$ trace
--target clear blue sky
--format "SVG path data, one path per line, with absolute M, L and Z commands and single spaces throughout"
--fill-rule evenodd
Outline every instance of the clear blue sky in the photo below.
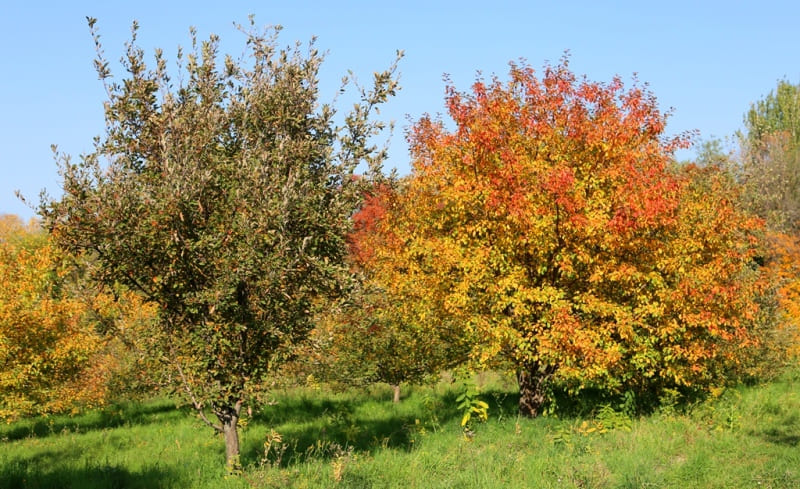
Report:
M 92 137 L 103 132 L 102 104 L 105 93 L 92 68 L 94 49 L 84 17 L 96 16 L 108 59 L 118 60 L 133 19 L 140 21 L 140 44 L 150 52 L 160 46 L 172 58 L 178 45 L 188 45 L 188 26 L 196 26 L 202 38 L 213 32 L 222 36 L 223 50 L 238 54 L 243 50 L 243 37 L 232 28 L 233 21 L 244 23 L 252 12 L 259 24 L 283 24 L 280 42 L 286 45 L 318 35 L 318 47 L 330 51 L 322 73 L 326 98 L 332 97 L 341 76 L 350 68 L 366 82 L 372 72 L 387 67 L 397 49 L 405 49 L 406 56 L 400 65 L 402 90 L 386 107 L 382 114 L 398 122 L 391 144 L 389 165 L 408 173 L 408 154 L 402 131 L 408 119 L 443 111 L 443 73 L 449 73 L 458 88 L 467 89 L 477 73 L 505 75 L 509 61 L 524 58 L 537 69 L 546 61 L 557 62 L 566 49 L 571 52 L 571 69 L 594 80 L 606 81 L 618 73 L 628 82 L 634 73 L 651 87 L 663 109 L 675 109 L 667 129 L 670 134 L 698 129 L 702 138 L 730 135 L 737 130 L 750 103 L 766 95 L 782 77 L 800 83 L 800 51 L 797 40 L 800 2 L 767 0 L 747 2 L 731 1 L 608 2 L 590 1 L 471 2 L 405 1 L 247 1 L 155 1 L 115 2 L 4 0 L 0 8 L 0 213 L 14 213 L 27 218 L 34 214 L 13 195 L 17 189 L 37 203 L 41 188 L 56 196 L 60 195 L 59 180 L 50 151 L 51 143 L 76 156 L 91 149 Z

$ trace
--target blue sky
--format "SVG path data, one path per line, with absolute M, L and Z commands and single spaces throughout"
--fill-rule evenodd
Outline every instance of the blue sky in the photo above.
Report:
M 385 107 L 381 115 L 398 123 L 390 144 L 389 166 L 408 173 L 408 154 L 402 131 L 409 119 L 443 111 L 443 73 L 448 73 L 457 87 L 466 91 L 478 72 L 504 77 L 509 61 L 525 58 L 536 69 L 547 61 L 556 62 L 569 49 L 572 71 L 603 82 L 618 74 L 629 82 L 634 73 L 653 90 L 662 109 L 674 109 L 667 131 L 671 134 L 698 129 L 702 138 L 730 135 L 741 127 L 742 116 L 752 102 L 766 95 L 781 78 L 800 83 L 800 50 L 796 39 L 800 2 L 767 0 L 748 2 L 726 1 L 614 2 L 584 1 L 512 2 L 362 1 L 220 1 L 54 2 L 5 0 L 0 6 L 0 198 L 0 213 L 14 213 L 29 219 L 35 213 L 13 196 L 16 189 L 35 202 L 44 187 L 53 196 L 60 195 L 58 174 L 50 150 L 51 143 L 76 156 L 91 149 L 92 138 L 103 131 L 102 104 L 105 93 L 92 68 L 94 48 L 84 17 L 96 16 L 108 60 L 118 60 L 134 19 L 140 22 L 139 42 L 151 55 L 153 47 L 162 47 L 171 59 L 178 45 L 188 46 L 188 26 L 196 26 L 201 38 L 213 32 L 222 36 L 222 50 L 241 54 L 244 39 L 233 27 L 233 22 L 245 23 L 252 12 L 259 24 L 283 24 L 280 44 L 286 45 L 318 36 L 317 46 L 329 52 L 322 74 L 323 100 L 331 98 L 348 68 L 367 82 L 372 72 L 387 67 L 398 48 L 407 53 L 400 66 L 402 91 Z

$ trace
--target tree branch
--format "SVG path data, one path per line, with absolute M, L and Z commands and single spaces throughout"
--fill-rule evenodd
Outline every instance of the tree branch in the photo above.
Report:
M 183 387 L 198 415 L 203 422 L 219 433 L 223 433 L 223 428 L 220 424 L 215 424 L 208 419 L 203 410 L 203 405 L 198 401 L 193 392 L 181 367 L 180 362 L 174 355 L 174 350 L 171 349 L 171 354 L 175 360 L 175 364 L 179 374 L 181 381 Z

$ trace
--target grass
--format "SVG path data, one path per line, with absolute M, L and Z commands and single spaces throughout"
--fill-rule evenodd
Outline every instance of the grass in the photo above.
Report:
M 484 388 L 482 398 L 490 404 L 490 421 L 474 426 L 475 435 L 469 440 L 463 435 L 455 401 L 457 392 L 448 385 L 407 389 L 400 405 L 392 405 L 388 386 L 341 393 L 304 389 L 275 393 L 276 402 L 249 418 L 241 431 L 243 475 L 226 476 L 222 442 L 187 412 L 175 408 L 170 401 L 117 405 L 79 415 L 31 419 L 0 427 L 0 488 L 249 488 L 254 487 L 345 488 L 800 488 L 800 372 L 790 372 L 770 384 L 732 389 L 715 401 L 698 404 L 680 412 L 670 409 L 632 420 L 611 411 L 616 421 L 599 411 L 593 416 L 520 419 L 514 413 L 516 399 L 511 384 L 496 379 Z

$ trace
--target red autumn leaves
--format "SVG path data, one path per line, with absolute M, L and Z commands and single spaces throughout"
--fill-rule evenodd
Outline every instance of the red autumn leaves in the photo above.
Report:
M 761 223 L 735 206 L 736 186 L 719 170 L 677 166 L 672 160 L 674 151 L 689 144 L 685 137 L 667 139 L 663 134 L 666 119 L 650 93 L 637 85 L 627 90 L 617 77 L 608 85 L 577 78 L 564 63 L 546 67 L 540 79 L 529 66 L 512 64 L 509 81 L 476 82 L 469 93 L 447 88 L 446 105 L 455 129 L 429 117 L 422 118 L 409 132 L 414 171 L 394 192 L 378 188 L 357 216 L 352 250 L 372 278 L 388 290 L 408 292 L 434 329 L 440 324 L 458 324 L 473 361 L 488 366 L 508 361 L 530 374 L 519 378 L 554 377 L 575 389 L 593 386 L 613 390 L 704 389 L 722 382 L 761 340 L 757 326 L 759 299 L 766 291 L 763 275 L 754 264 Z

